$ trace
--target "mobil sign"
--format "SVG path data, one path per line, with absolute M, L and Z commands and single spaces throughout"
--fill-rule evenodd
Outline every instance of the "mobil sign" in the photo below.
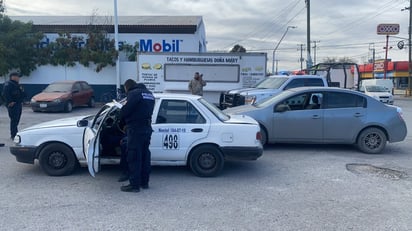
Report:
M 139 47 L 141 52 L 180 52 L 181 46 L 184 40 L 180 39 L 168 39 L 170 40 L 162 39 L 158 40 L 150 39 L 140 39 L 139 42 Z

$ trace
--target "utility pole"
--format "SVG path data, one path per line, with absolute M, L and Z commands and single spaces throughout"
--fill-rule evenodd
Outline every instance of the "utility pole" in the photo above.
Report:
M 409 17 L 408 36 L 408 50 L 409 48 L 408 55 L 408 87 L 405 95 L 407 96 L 411 96 L 412 88 L 412 46 L 411 37 L 412 29 L 411 25 L 412 27 L 412 0 L 410 0 L 410 2 L 409 7 L 405 7 L 404 9 L 400 9 L 402 10 L 400 11 L 409 10 Z
M 303 63 L 304 59 L 303 56 L 303 52 L 305 48 L 304 49 L 304 44 L 298 44 L 299 47 L 300 45 L 300 57 L 299 62 L 300 60 L 300 70 L 303 70 Z
M 318 42 L 319 44 L 320 40 L 316 40 L 311 42 L 314 43 L 314 46 L 312 47 L 314 51 L 314 60 L 313 64 L 316 65 L 316 58 L 317 44 Z
M 310 42 L 310 0 L 305 0 L 306 5 L 307 9 L 307 66 L 306 68 L 308 72 L 312 67 L 312 60 L 310 52 L 311 51 Z
M 372 44 L 369 44 L 369 50 L 372 51 L 372 66 L 373 64 L 372 69 L 372 77 L 374 80 L 375 76 L 375 50 L 374 43 L 370 43 Z

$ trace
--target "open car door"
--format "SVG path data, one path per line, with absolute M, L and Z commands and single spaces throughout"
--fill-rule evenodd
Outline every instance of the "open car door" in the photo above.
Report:
M 95 177 L 95 174 L 100 171 L 100 132 L 105 124 L 107 119 L 115 115 L 115 111 L 119 109 L 119 105 L 110 103 L 102 107 L 100 111 L 98 112 L 93 120 L 91 125 L 86 127 L 83 134 L 83 151 L 86 158 L 87 159 L 88 169 L 91 176 Z

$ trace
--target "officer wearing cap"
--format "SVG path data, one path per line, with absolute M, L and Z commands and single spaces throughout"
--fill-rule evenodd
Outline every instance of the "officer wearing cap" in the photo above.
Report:
M 133 79 L 129 79 L 124 83 L 124 87 L 127 94 L 127 103 L 121 108 L 120 117 L 125 123 L 127 134 L 127 157 L 129 180 L 130 184 L 121 187 L 121 191 L 130 192 L 139 192 L 140 188 L 147 189 L 149 186 L 149 177 L 151 169 L 150 163 L 151 159 L 151 154 L 149 148 L 152 131 L 151 122 L 155 101 L 153 94 L 149 91 L 143 83 L 136 83 Z
M 17 127 L 19 123 L 21 117 L 22 111 L 22 106 L 25 95 L 24 89 L 19 83 L 21 77 L 19 73 L 14 72 L 9 75 L 9 80 L 5 82 L 3 89 L 3 95 L 5 102 L 5 106 L 7 107 L 8 113 L 10 120 L 10 136 L 12 140 L 13 140 L 18 131 Z

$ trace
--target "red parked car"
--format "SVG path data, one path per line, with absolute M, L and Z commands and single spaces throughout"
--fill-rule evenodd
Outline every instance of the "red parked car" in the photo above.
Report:
M 86 105 L 90 107 L 95 107 L 94 91 L 86 81 L 79 81 L 69 80 L 67 81 L 62 81 L 54 82 L 50 84 L 40 93 L 32 97 L 30 104 L 34 112 L 59 112 L 57 111 L 71 112 L 74 107 Z

